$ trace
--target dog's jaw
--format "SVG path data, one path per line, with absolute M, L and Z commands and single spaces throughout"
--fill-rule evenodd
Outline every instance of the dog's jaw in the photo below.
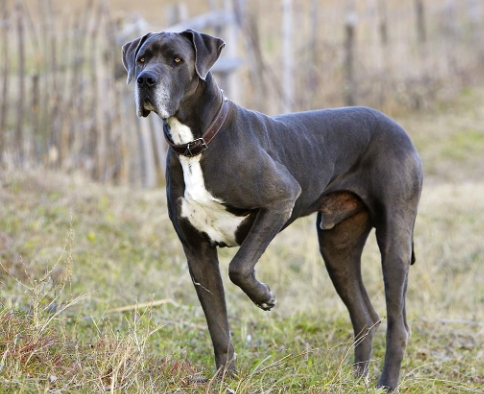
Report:
M 158 85 L 155 90 L 154 95 L 154 101 L 155 111 L 162 119 L 166 120 L 175 113 L 169 109 L 170 105 L 170 94 L 167 88 L 163 86 Z
M 137 117 L 147 117 L 151 111 L 156 113 L 164 120 L 166 120 L 172 116 L 172 111 L 169 110 L 170 95 L 168 91 L 165 87 L 159 85 L 148 95 L 144 97 L 141 97 L 141 93 L 139 88 L 136 84 L 135 89 L 135 101 L 137 112 Z

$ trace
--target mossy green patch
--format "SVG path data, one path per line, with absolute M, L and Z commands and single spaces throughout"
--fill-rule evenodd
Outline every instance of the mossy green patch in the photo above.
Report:
M 477 155 L 482 154 L 484 157 L 484 129 L 480 130 L 474 129 L 466 129 L 451 135 L 445 142 L 442 147 L 441 152 L 444 159 L 452 159 L 458 161 L 472 160 Z

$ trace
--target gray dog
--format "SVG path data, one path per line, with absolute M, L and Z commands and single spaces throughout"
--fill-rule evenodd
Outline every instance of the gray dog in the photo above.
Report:
M 166 178 L 169 215 L 183 247 L 192 279 L 205 314 L 214 349 L 216 365 L 220 373 L 234 374 L 236 370 L 234 348 L 230 337 L 224 293 L 216 247 L 240 246 L 229 266 L 229 278 L 243 290 L 258 307 L 268 311 L 275 305 L 275 297 L 267 285 L 258 281 L 255 275 L 255 265 L 275 235 L 299 217 L 317 212 L 317 229 L 321 253 L 336 290 L 348 308 L 355 335 L 355 371 L 362 376 L 367 375 L 374 333 L 381 319 L 372 306 L 362 280 L 360 265 L 362 251 L 370 231 L 374 226 L 382 260 L 388 323 L 384 367 L 377 386 L 392 390 L 397 389 L 401 365 L 410 333 L 406 320 L 405 297 L 409 267 L 414 262 L 413 233 L 422 183 L 422 170 L 419 156 L 405 131 L 391 119 L 374 109 L 354 107 L 303 112 L 270 117 L 241 107 L 225 98 L 209 71 L 219 57 L 225 44 L 221 39 L 191 30 L 179 33 L 165 32 L 149 33 L 124 45 L 122 51 L 124 65 L 128 72 L 128 82 L 135 77 L 135 99 L 138 115 L 146 117 L 152 110 L 163 119 L 165 136 L 169 144 Z

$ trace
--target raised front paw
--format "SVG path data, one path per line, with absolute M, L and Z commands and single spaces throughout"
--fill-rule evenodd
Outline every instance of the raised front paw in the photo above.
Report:
M 259 303 L 255 302 L 256 306 L 257 306 L 265 311 L 270 311 L 276 304 L 276 299 L 274 294 L 269 287 L 269 286 L 264 283 L 260 283 L 265 287 L 267 301 L 261 302 Z

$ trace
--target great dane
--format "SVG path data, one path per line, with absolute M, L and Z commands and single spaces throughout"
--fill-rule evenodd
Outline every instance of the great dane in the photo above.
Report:
M 236 374 L 234 349 L 230 336 L 224 293 L 216 247 L 240 246 L 229 266 L 229 277 L 259 307 L 267 311 L 275 306 L 275 296 L 267 285 L 257 281 L 254 267 L 276 234 L 300 217 L 317 212 L 317 230 L 321 253 L 336 290 L 348 309 L 355 335 L 355 371 L 362 376 L 367 376 L 374 333 L 381 319 L 372 306 L 363 282 L 360 268 L 362 251 L 370 230 L 374 227 L 381 256 L 387 309 L 386 351 L 383 370 L 377 385 L 391 391 L 397 388 L 401 366 L 410 332 L 406 319 L 405 298 L 409 268 L 414 261 L 413 232 L 422 185 L 422 169 L 419 157 L 408 135 L 398 124 L 377 110 L 364 107 L 328 109 L 272 116 L 245 109 L 226 99 L 209 71 L 225 46 L 223 39 L 191 30 L 180 32 L 149 33 L 124 45 L 122 49 L 123 62 L 128 74 L 127 83 L 135 77 L 135 101 L 138 115 L 146 118 L 152 110 L 163 119 L 165 136 L 170 146 L 167 158 L 166 182 L 169 215 L 187 258 L 189 271 L 205 315 L 214 349 L 216 365 L 219 373 Z

